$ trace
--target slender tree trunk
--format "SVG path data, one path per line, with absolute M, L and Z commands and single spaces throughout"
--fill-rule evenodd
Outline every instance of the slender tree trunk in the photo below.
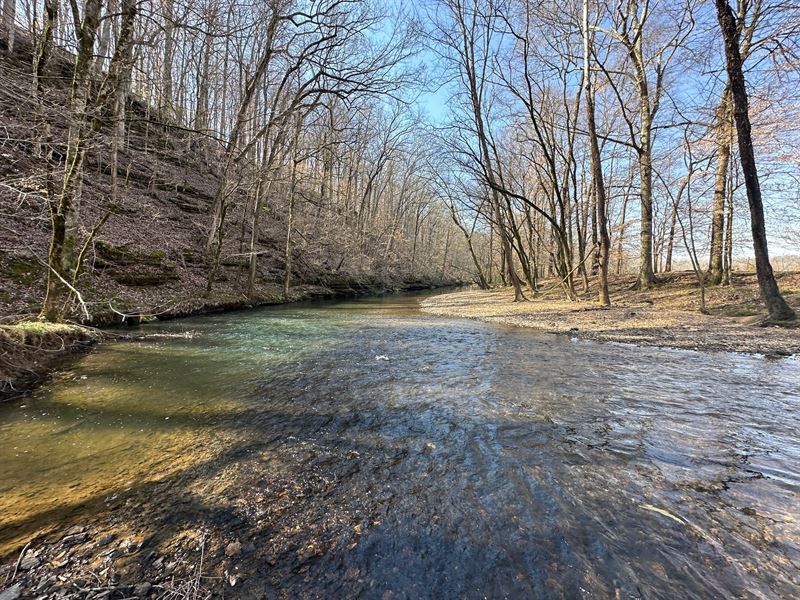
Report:
M 444 282 L 447 272 L 447 264 L 450 245 L 450 230 L 449 227 L 446 233 L 444 252 L 441 273 L 441 278 Z
M 198 74 L 198 83 L 197 102 L 194 123 L 194 129 L 201 132 L 205 132 L 209 127 L 209 93 L 210 65 L 213 48 L 213 38 L 210 30 L 212 26 L 211 19 L 205 24 L 208 29 L 204 37 L 201 68 Z
M 489 285 L 493 285 L 494 265 L 494 227 L 490 225 L 489 240 L 489 253 L 488 270 L 488 274 L 487 281 Z
M 715 169 L 715 180 L 712 209 L 711 240 L 708 280 L 708 285 L 717 285 L 721 283 L 723 278 L 723 257 L 725 202 L 726 198 L 726 185 L 728 174 L 728 165 L 730 161 L 730 147 L 732 138 L 730 86 L 725 87 L 717 112 L 716 138 L 717 146 L 717 161 Z
M 252 217 L 251 232 L 249 247 L 248 280 L 248 297 L 252 300 L 255 296 L 255 286 L 257 275 L 257 263 L 258 265 L 256 246 L 258 239 L 260 228 L 260 219 L 263 208 L 263 199 L 269 195 L 272 184 L 272 177 L 265 185 L 259 183 L 256 193 Z
M 114 210 L 118 202 L 118 177 L 120 144 L 124 141 L 125 135 L 126 103 L 131 81 L 131 72 L 133 64 L 133 43 L 125 43 L 123 47 L 118 47 L 118 54 L 114 63 L 109 67 L 116 72 L 112 73 L 115 78 L 113 113 L 112 153 L 111 168 L 112 196 L 111 201 Z M 123 0 L 123 11 L 135 11 L 135 0 Z M 130 23 L 132 27 L 132 14 Z
M 665 267 L 665 272 L 672 272 L 672 262 L 677 221 L 678 211 L 678 205 L 674 203 L 671 213 L 670 226 L 667 243 Z
M 420 213 L 418 208 L 415 215 L 414 234 L 412 248 L 412 252 L 410 264 L 410 273 L 409 277 L 412 281 L 415 276 L 415 268 L 417 248 L 418 236 L 420 224 Z
M 725 48 L 726 63 L 733 102 L 733 112 L 736 125 L 740 158 L 750 210 L 752 233 L 757 275 L 762 297 L 767 307 L 770 320 L 777 321 L 791 320 L 795 318 L 794 312 L 785 301 L 781 294 L 770 263 L 761 192 L 752 139 L 748 107 L 748 100 L 739 45 L 739 34 L 736 18 L 726 0 L 715 0 L 716 8 Z
M 174 18 L 174 0 L 162 0 L 164 27 L 164 51 L 161 78 L 160 110 L 162 117 L 166 120 L 175 119 L 175 114 L 173 108 L 173 81 L 172 74 L 174 59 L 174 47 L 175 43 L 174 34 L 175 29 Z
M 42 82 L 42 76 L 51 56 L 53 48 L 53 35 L 58 23 L 58 10 L 59 4 L 58 0 L 44 0 L 44 11 L 42 29 L 36 44 L 36 52 L 33 64 L 33 84 L 34 92 L 40 99 L 44 93 Z
M 302 120 L 298 118 L 293 138 L 289 196 L 288 205 L 287 227 L 284 256 L 285 260 L 284 282 L 283 283 L 284 299 L 288 301 L 291 280 L 292 264 L 292 251 L 291 247 L 292 231 L 294 224 L 294 213 L 296 197 L 297 178 L 299 142 L 300 131 L 302 124 Z
M 624 259 L 624 245 L 626 229 L 627 225 L 626 218 L 628 199 L 627 194 L 623 200 L 620 228 L 617 243 L 617 254 L 616 275 L 618 276 L 622 274 Z
M 598 254 L 598 300 L 601 305 L 606 306 L 610 305 L 610 299 L 608 285 L 608 270 L 610 243 L 607 221 L 607 200 L 600 152 L 596 129 L 595 109 L 591 75 L 589 63 L 590 51 L 589 11 L 588 4 L 589 0 L 584 0 L 583 7 L 585 104 L 590 146 L 590 155 L 592 174 L 592 184 L 596 201 L 596 218 L 598 226 L 599 241 Z
M 107 2 L 105 18 L 102 22 L 95 60 L 95 68 L 98 74 L 101 74 L 106 61 L 111 39 L 112 23 L 114 16 L 117 11 L 114 0 L 110 0 Z
M 725 224 L 726 230 L 724 244 L 724 263 L 723 285 L 731 285 L 732 280 L 731 276 L 732 270 L 733 260 L 732 256 L 733 252 L 733 229 L 734 207 L 734 181 L 735 169 L 732 161 L 728 161 L 731 163 L 729 170 L 726 204 L 726 217 Z
M 2 22 L 3 26 L 2 28 L 6 38 L 7 48 L 7 52 L 10 56 L 13 53 L 15 40 L 16 26 L 15 22 L 16 18 L 16 0 L 3 0 Z
M 53 34 L 57 26 L 58 16 L 58 0 L 44 0 L 44 12 L 41 32 L 36 40 L 36 47 L 33 59 L 33 93 L 36 100 L 36 128 L 40 130 L 37 140 L 36 155 L 49 163 L 52 158 L 52 134 L 50 120 L 46 117 L 44 102 L 46 92 L 42 83 L 42 79 L 53 49 Z M 55 193 L 52 172 L 47 175 L 47 193 L 51 198 Z

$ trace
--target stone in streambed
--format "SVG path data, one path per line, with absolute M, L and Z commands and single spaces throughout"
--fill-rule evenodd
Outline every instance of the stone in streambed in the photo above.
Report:
M 225 549 L 225 555 L 228 557 L 233 557 L 237 556 L 241 553 L 242 547 L 241 543 L 239 541 L 235 541 L 228 544 Z
M 27 571 L 35 568 L 39 566 L 42 562 L 36 557 L 31 555 L 27 555 L 23 557 L 19 563 L 19 568 L 24 571 Z
M 143 597 L 147 597 L 152 589 L 152 585 L 148 582 L 143 582 L 136 585 L 133 591 L 134 596 L 142 598 Z
M 21 597 L 21 588 L 20 584 L 15 584 L 0 592 L 0 600 L 16 600 Z
M 62 539 L 62 545 L 66 547 L 70 547 L 85 542 L 89 537 L 87 533 L 77 533 L 75 534 L 69 534 Z
M 241 547 L 242 553 L 248 555 L 246 554 L 251 554 L 255 552 L 256 548 L 254 543 L 250 542 Z

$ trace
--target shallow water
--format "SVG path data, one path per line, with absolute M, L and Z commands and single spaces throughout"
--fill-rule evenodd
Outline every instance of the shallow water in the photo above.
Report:
M 151 481 L 163 481 L 201 465 L 230 465 L 257 451 L 268 454 L 259 477 L 269 479 L 271 469 L 295 481 L 320 480 L 297 496 L 292 521 L 324 531 L 331 541 L 327 551 L 316 553 L 301 575 L 273 560 L 273 573 L 261 573 L 264 588 L 289 590 L 293 595 L 392 597 L 799 597 L 800 589 L 800 361 L 723 353 L 702 353 L 585 342 L 518 329 L 420 314 L 415 295 L 330 303 L 286 306 L 147 325 L 137 341 L 106 344 L 24 402 L 0 407 L 0 554 L 10 551 L 38 528 L 77 514 L 90 521 L 95 501 Z M 334 514 L 359 519 L 358 544 L 335 544 L 336 536 L 353 527 Z M 266 545 L 271 530 L 262 528 L 253 539 Z

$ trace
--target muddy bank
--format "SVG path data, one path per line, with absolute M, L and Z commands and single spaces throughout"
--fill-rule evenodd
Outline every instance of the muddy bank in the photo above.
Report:
M 282 290 L 266 288 L 253 298 L 223 296 L 211 298 L 187 298 L 155 315 L 127 315 L 127 320 L 119 321 L 124 317 L 117 313 L 103 313 L 104 322 L 96 325 L 121 324 L 135 324 L 142 321 L 155 319 L 163 321 L 186 317 L 298 302 L 352 298 L 360 296 L 376 296 L 386 294 L 461 287 L 466 283 L 460 280 L 425 280 L 421 279 L 400 282 L 366 281 L 351 280 L 338 282 L 332 285 L 301 285 L 291 288 L 288 298 L 284 296 Z
M 101 339 L 102 335 L 96 330 L 75 325 L 32 322 L 25 322 L 20 324 L 0 326 L 0 402 L 17 397 L 34 388 L 48 378 L 53 371 L 63 366 L 71 359 L 80 355 Z
M 511 288 L 494 289 L 489 291 L 471 290 L 444 294 L 424 300 L 421 305 L 424 312 L 441 316 L 470 318 L 482 321 L 531 328 L 552 334 L 564 334 L 587 340 L 710 351 L 728 351 L 783 356 L 800 354 L 800 329 L 760 325 L 764 317 L 756 313 L 735 316 L 736 312 L 755 313 L 753 309 L 741 310 L 726 308 L 733 315 L 725 315 L 718 305 L 715 314 L 705 315 L 691 309 L 691 286 L 678 283 L 647 294 L 620 289 L 612 301 L 612 308 L 603 308 L 588 299 L 577 302 L 569 302 L 552 293 L 526 302 L 513 303 L 514 294 Z M 739 299 L 753 295 L 752 285 L 739 289 Z M 790 290 L 787 297 L 795 301 L 796 295 Z

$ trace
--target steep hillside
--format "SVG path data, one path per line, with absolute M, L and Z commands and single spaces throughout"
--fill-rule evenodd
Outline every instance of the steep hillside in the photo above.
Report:
M 205 294 L 207 271 L 204 253 L 209 207 L 218 186 L 221 144 L 174 125 L 165 125 L 143 101 L 129 96 L 125 140 L 120 153 L 118 179 L 120 188 L 118 202 L 112 203 L 109 132 L 102 129 L 88 155 L 81 210 L 82 228 L 87 235 L 106 213 L 110 214 L 86 254 L 86 268 L 77 285 L 88 307 L 92 323 L 118 322 L 126 315 L 151 315 L 168 316 L 252 302 L 282 301 L 283 251 L 287 221 L 285 202 L 269 197 L 258 240 L 259 258 L 256 294 L 249 300 L 244 293 L 247 281 L 246 239 L 250 236 L 243 224 L 243 202 L 232 202 L 221 268 L 211 294 Z M 30 44 L 23 38 L 18 40 L 13 58 L 0 54 L 0 247 L 0 314 L 6 322 L 36 315 L 44 292 L 49 225 L 46 197 L 48 183 L 58 185 L 64 158 L 58 154 L 66 137 L 71 58 L 61 51 L 49 67 L 44 118 L 36 118 L 37 107 L 31 93 Z M 290 298 L 443 283 L 434 270 L 422 271 L 410 281 L 403 277 L 403 262 L 378 264 L 367 248 L 363 256 L 354 255 L 347 244 L 347 231 L 337 232 L 323 222 L 315 229 L 309 220 L 304 230 L 298 226 L 298 240 L 293 253 L 293 286 Z M 37 143 L 47 122 L 56 151 L 49 162 L 39 155 Z

